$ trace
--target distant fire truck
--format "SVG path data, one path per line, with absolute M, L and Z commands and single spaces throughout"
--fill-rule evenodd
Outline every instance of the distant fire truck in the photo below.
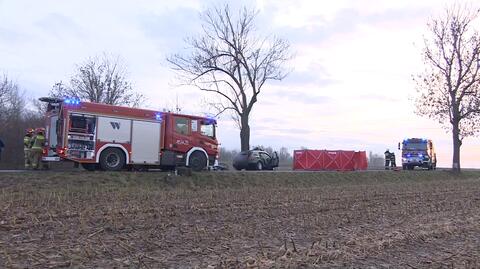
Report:
M 398 144 L 398 149 L 402 151 L 402 166 L 403 170 L 413 170 L 415 166 L 423 168 L 427 168 L 429 170 L 436 169 L 437 159 L 435 150 L 433 144 L 432 140 L 420 138 L 407 138 Z
M 99 170 L 116 171 L 127 167 L 172 169 L 177 166 L 188 166 L 197 172 L 215 164 L 218 152 L 218 143 L 216 137 L 216 121 L 210 118 L 133 108 L 86 102 L 82 102 L 75 99 L 64 99 L 44 97 L 41 101 L 48 103 L 46 118 L 46 133 L 47 141 L 43 158 L 45 162 L 65 160 L 69 160 L 77 163 L 87 170 Z

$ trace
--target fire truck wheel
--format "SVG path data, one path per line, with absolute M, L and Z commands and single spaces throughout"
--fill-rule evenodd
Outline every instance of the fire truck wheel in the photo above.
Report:
M 103 151 L 102 152 L 100 158 L 100 165 L 103 170 L 110 171 L 118 171 L 122 169 L 124 167 L 125 163 L 125 156 L 123 152 L 119 149 L 117 148 L 108 148 Z
M 205 156 L 202 152 L 198 151 L 196 151 L 192 153 L 189 158 L 189 167 L 193 170 L 199 172 L 197 171 L 201 171 L 206 168 L 207 164 L 207 160 Z

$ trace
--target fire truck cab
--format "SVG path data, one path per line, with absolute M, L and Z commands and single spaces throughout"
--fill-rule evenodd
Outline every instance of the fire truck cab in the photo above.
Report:
M 435 149 L 432 140 L 428 139 L 418 138 L 408 138 L 399 143 L 397 148 L 402 150 L 402 166 L 403 170 L 413 170 L 415 166 L 422 168 L 426 168 L 429 170 L 435 170 L 436 168 L 437 159 Z
M 43 161 L 53 161 L 68 160 L 78 163 L 87 170 L 98 170 L 116 171 L 128 167 L 173 169 L 177 166 L 187 166 L 196 171 L 202 170 L 214 165 L 218 152 L 218 143 L 216 137 L 216 121 L 210 118 L 110 105 L 86 102 L 74 99 L 47 98 L 40 98 L 40 100 L 48 103 L 46 118 L 46 133 L 47 141 Z

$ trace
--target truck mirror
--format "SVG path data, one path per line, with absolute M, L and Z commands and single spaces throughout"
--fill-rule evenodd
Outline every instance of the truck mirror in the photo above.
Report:
M 401 148 L 401 143 L 399 141 L 398 146 L 398 150 L 402 149 Z

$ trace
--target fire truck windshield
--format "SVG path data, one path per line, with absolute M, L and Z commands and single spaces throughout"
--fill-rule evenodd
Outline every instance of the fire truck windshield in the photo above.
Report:
M 410 143 L 406 142 L 405 144 L 404 142 L 404 149 L 407 150 L 426 150 L 427 148 L 427 143 Z
M 201 134 L 205 136 L 208 136 L 214 138 L 215 136 L 215 125 L 213 123 L 209 123 L 203 122 L 201 124 Z

